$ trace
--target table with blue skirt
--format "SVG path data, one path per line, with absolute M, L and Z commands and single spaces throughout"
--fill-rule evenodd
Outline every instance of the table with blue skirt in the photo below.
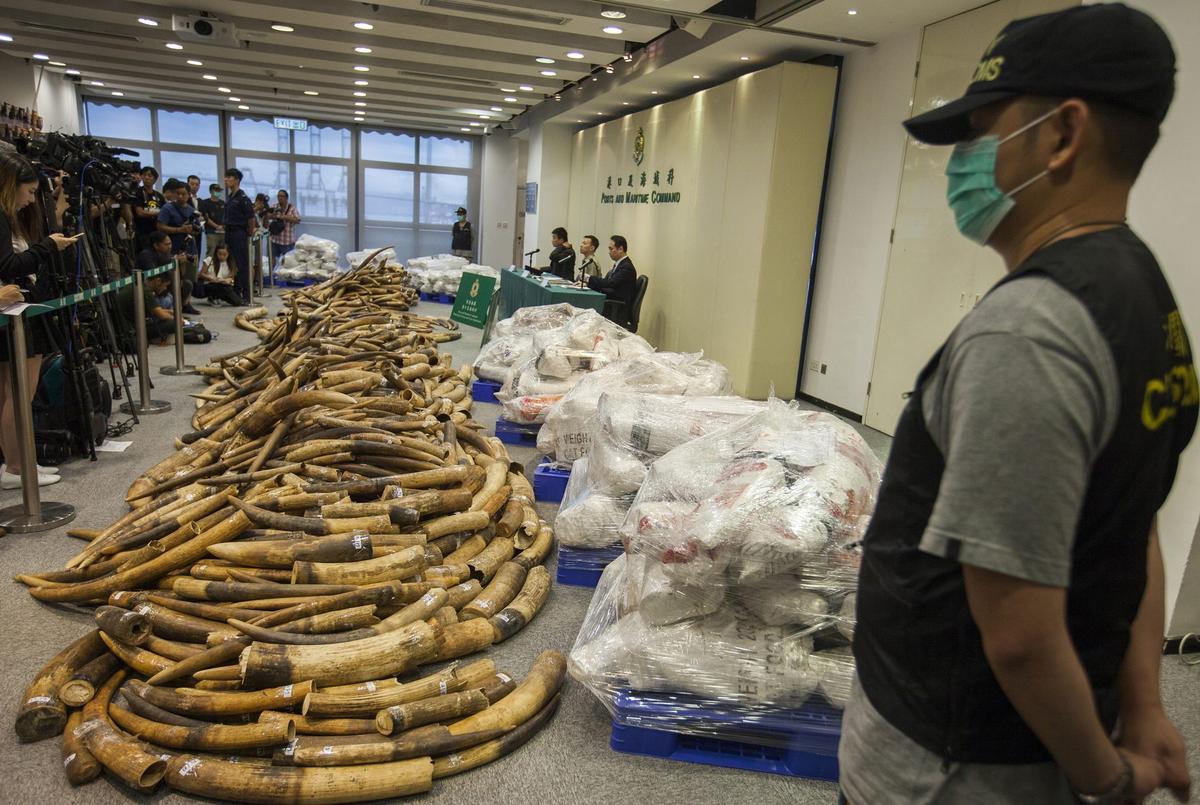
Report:
M 594 310 L 601 313 L 606 298 L 604 294 L 592 290 L 571 285 L 561 285 L 550 282 L 549 275 L 537 276 L 519 268 L 511 268 L 500 271 L 500 295 L 498 318 L 508 318 L 519 308 L 566 303 L 576 307 Z

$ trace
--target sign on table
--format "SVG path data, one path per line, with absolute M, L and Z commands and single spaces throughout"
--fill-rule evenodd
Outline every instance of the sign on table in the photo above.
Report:
M 481 328 L 486 326 L 491 300 L 495 290 L 496 278 L 468 272 L 464 272 L 461 279 L 450 318 L 457 322 Z

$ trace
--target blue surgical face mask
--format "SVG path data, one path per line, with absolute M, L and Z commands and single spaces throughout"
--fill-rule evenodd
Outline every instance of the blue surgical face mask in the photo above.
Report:
M 1023 126 L 1002 139 L 993 135 L 986 136 L 956 145 L 946 167 L 948 203 L 954 213 L 957 227 L 964 236 L 981 245 L 985 245 L 1001 222 L 1015 206 L 1014 196 L 1048 174 L 1048 168 L 1006 193 L 997 185 L 995 170 L 999 146 L 1047 120 L 1057 113 L 1055 109 Z

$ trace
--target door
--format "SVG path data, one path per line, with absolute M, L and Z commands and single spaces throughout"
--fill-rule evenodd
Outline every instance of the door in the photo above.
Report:
M 905 401 L 902 395 L 911 388 L 919 370 L 978 299 L 1003 273 L 1003 263 L 993 251 L 976 246 L 958 233 L 946 202 L 944 168 L 952 149 L 925 145 L 910 139 L 907 144 L 868 398 L 863 423 L 886 433 L 892 433 Z M 1079 4 L 1065 0 L 1000 0 L 925 27 L 914 92 L 913 114 L 921 113 L 960 96 L 988 44 L 1008 21 Z

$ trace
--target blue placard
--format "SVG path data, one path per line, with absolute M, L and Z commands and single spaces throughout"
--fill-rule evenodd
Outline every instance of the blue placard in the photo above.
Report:
M 538 183 L 534 182 L 528 182 L 525 187 L 525 212 L 528 214 L 537 214 L 538 190 Z

